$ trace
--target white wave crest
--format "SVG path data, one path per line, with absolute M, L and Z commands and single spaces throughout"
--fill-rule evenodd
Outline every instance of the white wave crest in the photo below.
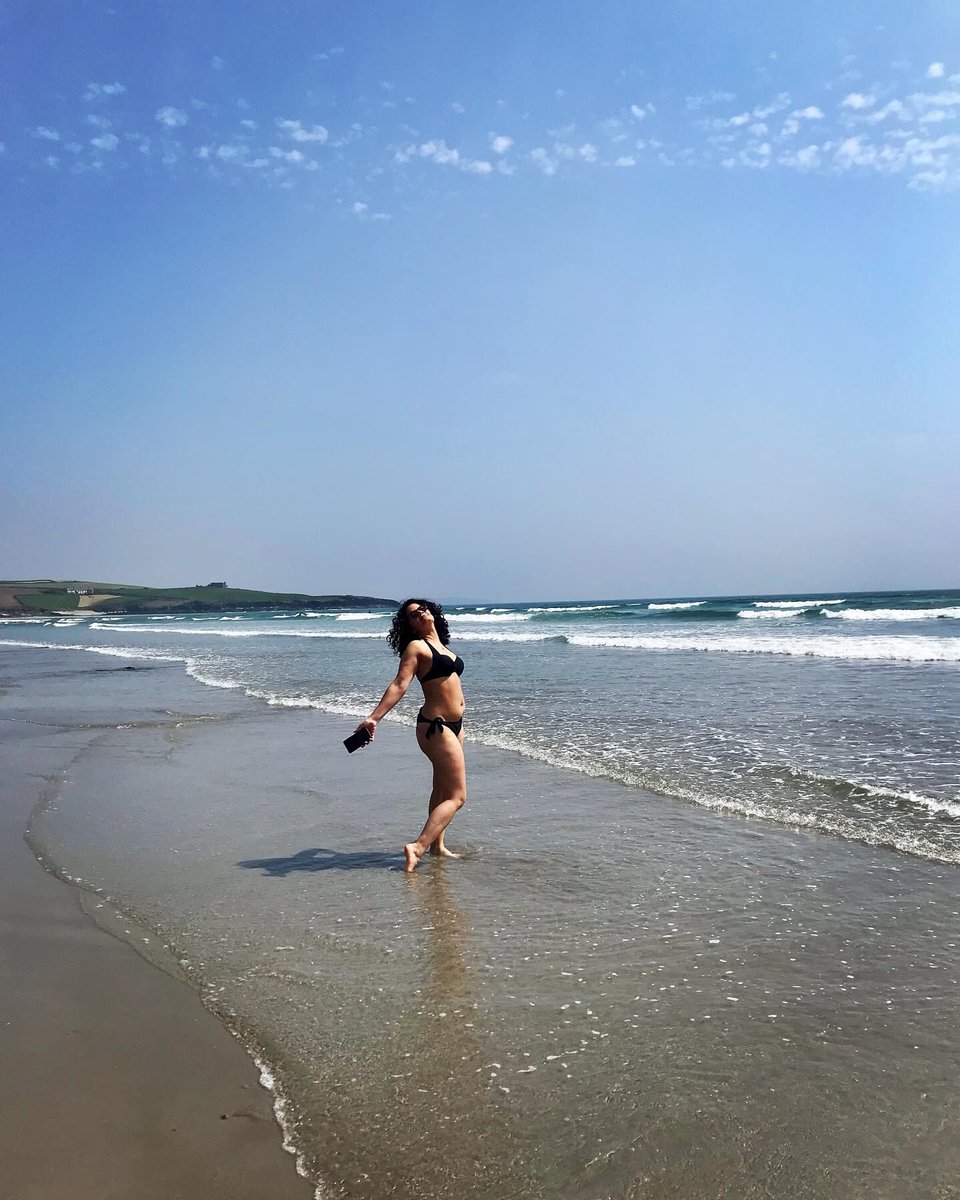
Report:
M 807 610 L 805 606 L 790 609 L 786 608 L 771 609 L 760 611 L 749 609 L 742 610 L 737 613 L 737 617 L 750 619 L 767 618 L 790 618 L 801 614 Z
M 825 605 L 841 604 L 846 602 L 842 599 L 808 600 L 793 600 L 753 601 L 755 608 L 810 608 Z
M 380 613 L 341 613 L 336 615 L 335 620 L 340 621 L 364 620 L 381 619 L 387 619 L 390 614 Z M 318 616 L 323 614 L 312 614 L 311 612 L 310 616 Z
M 923 609 L 849 609 L 841 611 L 823 611 L 822 616 L 851 620 L 919 621 L 938 618 L 960 619 L 960 606 Z
M 488 613 L 465 613 L 449 614 L 449 619 L 456 622 L 497 623 L 509 623 L 521 621 L 526 621 L 530 619 L 528 613 L 514 612 L 505 613 L 499 612 L 492 612 Z
M 543 607 L 531 607 L 525 611 L 532 614 L 546 613 L 587 612 L 616 609 L 619 605 L 611 604 L 600 604 L 594 605 L 553 606 Z
M 543 642 L 556 640 L 559 635 L 547 633 L 534 634 L 530 633 L 521 633 L 468 630 L 451 630 L 451 640 L 477 642 Z
M 188 626 L 173 629 L 165 627 L 126 625 L 120 627 L 103 625 L 95 621 L 89 628 L 96 630 L 125 635 L 132 633 L 146 633 L 155 636 L 164 635 L 238 638 L 277 637 L 312 639 L 379 639 L 383 637 L 382 633 L 353 631 L 277 628 L 272 627 L 251 629 L 209 627 L 201 629 Z
M 55 650 L 69 650 L 100 654 L 105 656 L 156 661 L 184 663 L 190 662 L 185 656 L 170 655 L 144 648 L 94 646 L 54 642 L 45 642 L 8 639 L 0 639 L 0 645 Z
M 762 653 L 801 657 L 866 661 L 960 662 L 960 638 L 940 638 L 902 635 L 853 637 L 752 635 L 720 638 L 667 635 L 654 636 L 570 635 L 565 639 L 572 645 L 638 650 L 675 651 L 695 651 L 745 654 Z
M 853 779 L 846 779 L 842 781 L 849 786 L 864 792 L 878 799 L 891 800 L 897 803 L 908 802 L 933 812 L 944 813 L 950 816 L 960 818 L 960 803 L 935 799 L 913 791 L 899 791 L 892 788 L 866 783 Z M 813 771 L 803 772 L 809 778 L 830 784 L 837 781 L 833 778 Z
M 705 600 L 688 602 L 652 602 L 647 605 L 648 609 L 653 610 L 683 610 L 698 607 L 705 604 Z

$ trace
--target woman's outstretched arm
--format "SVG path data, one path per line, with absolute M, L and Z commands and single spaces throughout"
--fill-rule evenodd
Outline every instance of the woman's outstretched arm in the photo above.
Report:
M 402 656 L 396 677 L 388 686 L 378 704 L 368 717 L 361 721 L 357 727 L 358 731 L 365 728 L 370 732 L 372 741 L 379 720 L 393 709 L 405 694 L 416 673 L 419 657 L 416 647 L 411 642 L 406 648 Z

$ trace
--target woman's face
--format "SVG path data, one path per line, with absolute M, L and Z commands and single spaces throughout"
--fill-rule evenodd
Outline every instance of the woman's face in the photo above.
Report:
M 426 637 L 433 632 L 435 624 L 433 615 L 425 604 L 411 604 L 405 610 L 406 616 L 411 629 L 418 637 Z

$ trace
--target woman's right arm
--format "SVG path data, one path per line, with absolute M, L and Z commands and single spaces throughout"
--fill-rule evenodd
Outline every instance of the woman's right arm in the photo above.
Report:
M 411 642 L 404 651 L 396 677 L 388 686 L 376 708 L 357 727 L 358 731 L 365 728 L 370 732 L 372 741 L 378 722 L 396 706 L 403 697 L 416 674 L 419 656 L 416 648 Z

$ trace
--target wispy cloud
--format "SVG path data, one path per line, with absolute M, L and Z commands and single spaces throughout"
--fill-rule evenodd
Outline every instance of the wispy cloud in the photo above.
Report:
M 327 142 L 329 135 L 328 129 L 321 125 L 314 125 L 308 128 L 303 126 L 301 120 L 278 119 L 276 125 L 293 140 L 300 143 L 317 142 L 322 144 Z
M 111 97 L 125 93 L 127 90 L 124 84 L 118 82 L 102 84 L 91 82 L 87 86 L 81 97 L 85 102 L 91 102 L 104 97 Z
M 475 159 L 461 153 L 459 149 L 448 146 L 444 139 L 433 139 L 418 145 L 410 145 L 395 153 L 394 160 L 397 164 L 402 165 L 418 158 L 430 161 L 438 165 L 453 167 L 468 173 L 479 175 L 487 175 L 492 173 L 493 167 L 489 160 Z
M 688 111 L 695 112 L 703 108 L 730 102 L 736 98 L 734 94 L 730 92 L 716 90 L 705 94 L 686 96 L 685 106 Z
M 155 119 L 163 126 L 171 129 L 181 127 L 187 124 L 189 119 L 187 113 L 180 109 L 170 106 L 163 106 L 155 113 Z
M 325 101 L 326 124 L 315 120 L 319 92 L 304 91 L 302 117 L 277 116 L 266 103 L 207 101 L 199 81 L 190 100 L 145 111 L 134 82 L 90 82 L 82 92 L 83 107 L 66 117 L 61 106 L 37 112 L 34 122 L 8 136 L 7 167 L 21 157 L 35 165 L 71 171 L 94 170 L 102 173 L 148 161 L 183 170 L 190 163 L 212 180 L 257 179 L 272 186 L 326 189 L 344 213 L 365 220 L 383 219 L 393 191 L 416 187 L 417 170 L 435 167 L 512 187 L 507 181 L 539 175 L 557 182 L 579 173 L 612 168 L 683 169 L 692 166 L 756 172 L 899 177 L 914 190 L 943 191 L 960 185 L 960 73 L 951 77 L 942 61 L 919 67 L 902 65 L 853 92 L 845 84 L 853 59 L 830 79 L 806 92 L 776 88 L 774 59 L 764 67 L 768 83 L 754 81 L 748 90 L 705 90 L 678 100 L 666 89 L 604 111 L 575 106 L 567 94 L 558 114 L 551 100 L 538 111 L 535 105 L 465 96 L 468 103 L 440 101 L 432 111 L 409 98 L 402 101 L 403 116 L 383 109 L 383 96 L 403 96 L 388 79 L 351 103 Z M 327 64 L 344 52 L 335 47 L 313 58 Z M 215 55 L 209 67 L 221 71 L 226 64 Z M 510 134 L 500 131 L 512 111 Z
M 842 102 L 842 107 L 854 110 L 862 110 L 871 107 L 877 102 L 874 96 L 861 93 L 851 93 L 846 96 Z

